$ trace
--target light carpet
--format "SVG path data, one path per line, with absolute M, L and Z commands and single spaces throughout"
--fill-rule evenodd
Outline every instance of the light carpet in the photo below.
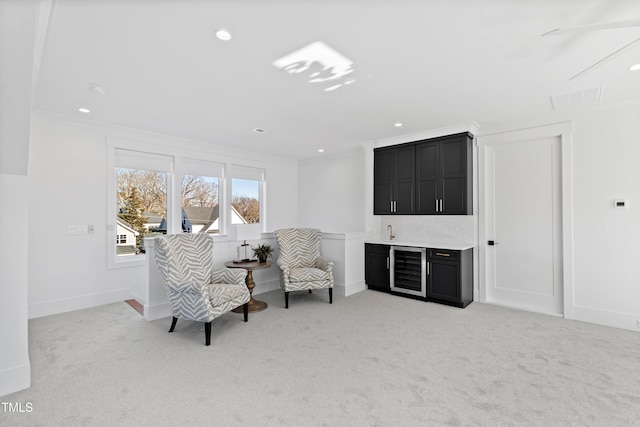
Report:
M 256 296 L 270 304 L 266 311 L 250 314 L 248 323 L 243 323 L 241 314 L 229 313 L 213 321 L 211 347 L 204 346 L 204 324 L 179 320 L 174 333 L 168 333 L 170 318 L 148 322 L 124 302 L 29 321 L 32 388 L 0 398 L 2 402 L 30 404 L 31 412 L 11 413 L 0 411 L 0 426 L 147 426 L 273 426 L 406 426 L 410 425 L 493 426 L 640 426 L 640 333 L 509 309 L 475 302 L 463 309 L 422 302 L 367 290 L 347 298 L 336 296 L 330 306 L 326 291 L 291 293 L 290 309 L 286 310 L 281 290 Z

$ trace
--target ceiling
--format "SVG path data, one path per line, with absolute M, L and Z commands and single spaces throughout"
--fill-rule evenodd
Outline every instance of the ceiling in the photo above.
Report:
M 550 96 L 602 87 L 602 103 L 612 103 L 640 97 L 640 71 L 630 72 L 628 67 L 640 62 L 640 42 L 582 76 L 569 78 L 640 36 L 640 26 L 541 37 L 545 33 L 556 28 L 640 18 L 640 1 L 564 0 L 463 0 L 381 1 L 377 0 L 181 1 L 53 0 L 33 104 L 36 111 L 135 128 L 300 159 L 341 152 L 365 142 L 474 122 L 481 127 L 524 118 L 554 116 Z M 311 69 L 293 74 L 275 66 L 273 62 L 319 40 L 353 63 L 344 77 L 310 84 Z M 233 39 L 221 42 L 214 34 L 219 27 L 229 29 Z M 324 89 L 350 80 L 354 82 L 329 92 Z M 107 89 L 103 95 L 89 88 L 96 84 Z M 89 115 L 78 112 L 79 106 L 91 109 Z

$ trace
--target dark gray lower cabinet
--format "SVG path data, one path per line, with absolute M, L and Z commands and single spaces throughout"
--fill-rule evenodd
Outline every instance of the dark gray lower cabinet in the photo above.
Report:
M 427 300 L 465 308 L 473 299 L 472 258 L 472 249 L 462 251 L 458 251 L 437 249 L 428 249 L 427 254 L 428 275 L 427 276 Z
M 473 301 L 473 249 L 462 250 L 464 251 L 427 248 L 427 268 L 426 301 L 430 301 L 464 308 Z M 377 244 L 365 244 L 365 281 L 369 289 L 390 292 L 389 259 L 389 245 Z M 393 293 L 400 296 L 404 295 Z
M 389 245 L 373 244 L 365 244 L 365 281 L 369 289 L 388 292 L 390 291 L 389 258 Z

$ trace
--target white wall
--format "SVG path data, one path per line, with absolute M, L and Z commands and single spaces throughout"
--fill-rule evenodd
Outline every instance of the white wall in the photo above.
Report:
M 502 124 L 491 128 L 480 128 L 483 135 L 565 121 L 572 121 L 574 125 L 572 162 L 573 170 L 573 242 L 563 242 L 574 246 L 574 319 L 639 331 L 640 309 L 640 248 L 637 244 L 640 240 L 640 127 L 640 103 L 636 102 L 556 113 L 551 119 L 522 121 Z M 613 209 L 612 204 L 614 199 L 628 199 L 631 203 L 630 209 L 625 210 Z
M 123 268 L 107 269 L 107 238 L 112 238 L 113 233 L 107 231 L 107 136 L 115 136 L 122 141 L 155 141 L 163 149 L 186 155 L 206 148 L 209 155 L 217 153 L 218 148 L 195 141 L 179 140 L 171 137 L 114 128 L 101 128 L 82 123 L 64 122 L 40 115 L 33 119 L 29 172 L 29 317 L 35 317 L 119 301 L 128 298 L 146 282 L 148 273 L 145 265 Z M 265 155 L 237 152 L 229 148 L 219 148 L 220 162 L 252 162 L 265 167 L 268 190 L 266 215 L 267 229 L 283 226 L 297 225 L 297 175 L 297 161 Z M 90 224 L 94 225 L 95 234 L 67 235 L 67 226 L 72 225 L 86 226 Z M 217 240 L 222 244 L 226 238 L 221 237 Z
M 0 98 L 0 222 L 2 229 L 0 236 L 0 326 L 0 341 L 2 348 L 0 352 L 0 396 L 21 390 L 30 386 L 31 379 L 28 346 L 27 300 L 28 288 L 27 194 L 29 189 L 27 175 L 30 129 L 31 99 L 37 52 L 35 47 L 38 12 L 38 2 L 0 2 L 0 87 L 2 92 Z
M 26 175 L 0 174 L 0 223 L 4 225 L 0 241 L 0 301 L 0 340 L 2 347 L 0 354 L 0 396 L 24 389 L 30 386 L 30 365 L 28 353 L 27 294 L 28 275 L 27 242 L 25 231 L 27 227 L 27 201 L 28 185 Z
M 577 319 L 640 330 L 637 323 L 640 319 L 640 219 L 640 104 L 604 109 L 594 113 L 575 116 L 575 128 L 573 149 L 574 191 L 574 204 L 575 314 Z M 630 209 L 613 209 L 613 199 L 627 199 L 631 202 Z
M 365 153 L 362 148 L 328 157 L 320 156 L 316 159 L 301 161 L 299 177 L 299 202 L 300 226 L 318 228 L 325 232 L 332 232 L 336 233 L 365 231 L 365 212 L 363 208 L 365 204 Z
M 333 260 L 334 292 L 341 296 L 347 296 L 366 289 L 364 281 L 364 243 L 367 226 L 367 179 L 366 171 L 367 151 L 363 148 L 327 156 L 323 154 L 313 159 L 301 161 L 299 169 L 299 202 L 300 226 L 318 228 L 323 231 L 321 251 L 322 255 Z

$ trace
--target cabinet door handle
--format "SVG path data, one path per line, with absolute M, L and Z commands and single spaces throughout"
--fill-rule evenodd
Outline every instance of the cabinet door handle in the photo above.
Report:
M 394 212 L 397 212 L 397 201 L 395 201 L 393 202 L 394 206 Z
M 426 271 L 427 269 L 426 274 L 429 275 L 430 275 L 430 262 L 427 262 L 426 265 L 427 268 Z
M 438 212 L 439 210 L 439 206 L 438 199 L 435 199 L 435 212 Z
M 443 212 L 443 199 L 440 199 L 440 212 Z
M 393 202 L 391 199 L 390 204 L 390 212 L 393 212 Z
M 390 267 L 390 259 L 388 256 L 386 259 L 386 268 L 389 269 Z
M 439 256 L 441 256 L 448 257 L 452 255 L 445 253 L 438 253 L 438 252 L 434 255 Z

